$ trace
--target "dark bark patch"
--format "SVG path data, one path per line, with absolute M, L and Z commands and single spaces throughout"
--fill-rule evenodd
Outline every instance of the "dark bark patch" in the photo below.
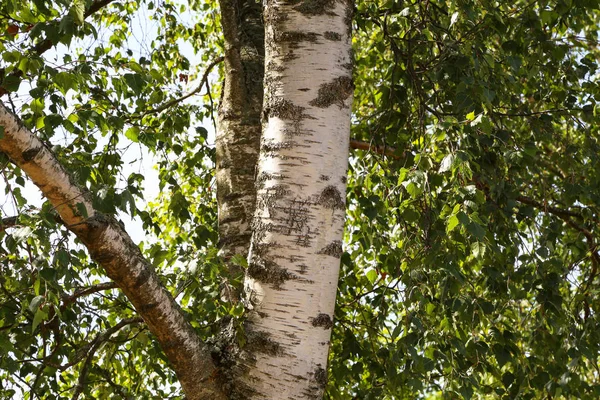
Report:
M 345 203 L 343 198 L 339 190 L 335 186 L 329 185 L 323 190 L 319 196 L 317 203 L 327 208 L 345 210 Z
M 347 176 L 342 176 L 341 178 L 341 182 L 345 184 L 347 183 Z
M 268 115 L 271 117 L 278 117 L 284 119 L 288 119 L 294 121 L 298 121 L 303 118 L 304 114 L 304 107 L 294 105 L 291 101 L 280 98 L 277 98 L 269 105 L 268 110 Z
M 139 308 L 139 312 L 143 314 L 148 312 L 157 307 L 158 305 L 158 303 L 152 303 L 143 305 Z
M 270 338 L 270 334 L 266 332 L 247 332 L 248 346 L 249 350 L 253 352 L 262 353 L 267 354 L 274 357 L 279 356 L 284 354 L 284 352 L 279 343 L 278 343 Z
M 334 8 L 336 0 L 293 0 L 289 2 L 293 4 L 299 4 L 293 9 L 298 11 L 307 16 L 312 16 L 326 14 L 334 14 L 330 11 Z
M 322 174 L 319 179 L 322 181 L 328 181 L 330 180 L 330 176 Z
M 42 147 L 37 147 L 35 148 L 31 148 L 27 150 L 22 153 L 22 157 L 25 162 L 28 162 L 32 160 L 39 154 L 42 149 Z
M 328 40 L 335 41 L 341 41 L 342 38 L 340 33 L 335 32 L 331 31 L 327 31 L 324 33 L 324 37 Z
M 317 98 L 313 99 L 309 104 L 316 107 L 323 108 L 327 108 L 336 103 L 340 108 L 344 108 L 344 101 L 353 94 L 354 87 L 351 76 L 343 76 L 335 79 L 331 82 L 324 84 L 319 88 Z
M 136 288 L 138 288 L 143 285 L 149 280 L 151 276 L 151 272 L 148 268 L 144 268 L 137 277 L 135 281 L 134 286 Z
M 328 314 L 320 313 L 312 320 L 312 326 L 315 327 L 321 327 L 327 330 L 327 329 L 331 329 L 333 325 L 333 322 L 331 318 Z
M 327 382 L 327 371 L 319 366 L 315 371 L 314 374 L 314 380 L 323 388 L 326 386 Z
M 296 279 L 297 277 L 286 269 L 281 267 L 276 262 L 262 260 L 250 263 L 247 273 L 251 277 L 263 283 L 270 284 L 276 289 L 281 289 L 281 286 L 288 280 Z
M 307 273 L 308 267 L 307 265 L 303 264 L 302 264 L 297 267 L 299 267 L 299 271 L 298 271 L 301 275 L 305 275 Z
M 295 143 L 290 141 L 282 142 L 278 142 L 272 140 L 263 142 L 262 146 L 262 151 L 267 153 L 271 153 L 280 151 L 281 150 L 293 148 L 295 145 Z
M 342 246 L 342 242 L 337 240 L 336 240 L 326 246 L 317 253 L 319 254 L 323 254 L 331 256 L 337 258 L 341 258 L 341 257 L 343 253 Z
M 262 187 L 264 183 L 264 182 L 274 180 L 282 180 L 285 176 L 279 174 L 275 174 L 263 171 L 259 175 L 256 179 L 256 184 L 258 187 Z
M 291 31 L 285 31 L 275 35 L 275 41 L 285 42 L 289 44 L 291 48 L 297 48 L 299 43 L 304 42 L 309 42 L 313 43 L 317 41 L 319 36 L 318 34 L 313 32 Z

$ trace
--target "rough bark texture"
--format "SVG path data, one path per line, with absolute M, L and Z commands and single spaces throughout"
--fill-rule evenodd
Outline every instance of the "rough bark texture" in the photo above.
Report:
M 350 27 L 352 3 L 345 0 L 266 0 L 264 9 L 265 29 L 265 73 L 264 126 L 257 179 L 257 201 L 248 271 L 245 281 L 245 298 L 248 308 L 246 356 L 237 372 L 236 397 L 247 399 L 321 399 L 325 388 L 328 353 L 342 245 L 352 92 Z
M 127 296 L 158 340 L 177 374 L 188 399 L 225 399 L 219 389 L 218 375 L 209 351 L 200 341 L 172 297 L 164 287 L 152 267 L 143 257 L 139 249 L 115 219 L 95 211 L 89 193 L 78 186 L 49 149 L 0 102 L 0 126 L 5 129 L 0 139 L 0 151 L 5 153 L 16 165 L 24 171 L 52 204 L 67 228 L 77 235 L 88 249 L 92 258 L 105 269 L 107 274 Z
M 255 179 L 259 148 L 260 144 L 264 65 L 264 32 L 261 3 L 254 0 L 220 0 L 222 26 L 225 42 L 225 81 L 220 105 L 216 141 L 216 169 L 220 248 L 221 254 L 226 260 L 237 253 L 246 256 L 249 248 L 251 233 L 251 221 L 254 214 L 256 200 Z M 235 275 L 241 272 L 231 265 L 231 274 Z

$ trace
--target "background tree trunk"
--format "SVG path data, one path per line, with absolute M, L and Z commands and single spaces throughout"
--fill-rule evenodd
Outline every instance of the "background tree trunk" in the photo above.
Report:
M 345 209 L 345 194 L 352 94 L 350 25 L 352 4 L 346 1 L 305 1 L 295 2 L 270 0 L 265 3 L 265 117 L 257 180 L 257 210 L 254 222 L 248 274 L 245 280 L 245 298 L 250 309 L 246 332 L 248 357 L 244 362 L 247 367 L 235 387 L 240 397 L 250 399 L 318 399 L 322 397 L 326 382 L 327 359 L 332 325 L 342 241 Z
M 254 0 L 220 0 L 222 27 L 225 43 L 225 80 L 219 109 L 218 126 L 216 138 L 216 168 L 220 253 L 226 260 L 236 254 L 247 255 L 251 236 L 251 221 L 254 213 L 256 200 L 255 177 L 262 126 L 261 119 L 263 92 L 264 60 L 264 29 L 262 21 L 262 6 Z M 230 265 L 230 275 L 234 276 L 241 271 Z

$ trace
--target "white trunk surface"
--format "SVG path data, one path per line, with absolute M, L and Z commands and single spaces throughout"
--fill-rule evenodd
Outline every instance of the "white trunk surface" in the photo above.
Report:
M 248 274 L 245 281 L 246 299 L 250 311 L 246 333 L 248 357 L 245 361 L 245 371 L 237 385 L 238 397 L 257 399 L 317 399 L 322 397 L 326 382 L 327 361 L 335 301 L 344 225 L 346 180 L 352 95 L 350 22 L 353 2 L 331 0 L 313 1 L 267 0 L 264 9 L 266 34 L 264 125 L 257 180 L 257 209 L 254 222 Z

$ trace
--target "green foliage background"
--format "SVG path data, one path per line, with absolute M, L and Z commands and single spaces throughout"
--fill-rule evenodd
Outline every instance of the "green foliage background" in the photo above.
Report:
M 355 11 L 355 97 L 352 137 L 372 144 L 372 151 L 352 151 L 350 159 L 347 226 L 330 363 L 328 398 L 335 399 L 600 399 L 600 353 L 598 225 L 600 205 L 598 45 L 599 0 L 490 1 L 486 0 L 426 1 L 360 0 Z M 179 102 L 159 112 L 160 107 L 186 93 L 186 80 L 196 79 L 223 51 L 215 2 L 113 1 L 88 16 L 92 1 L 10 1 L 0 3 L 0 42 L 2 86 L 25 123 L 44 138 L 81 183 L 90 189 L 100 210 L 141 218 L 148 237 L 141 245 L 204 339 L 219 331 L 219 318 L 241 315 L 239 307 L 220 301 L 218 288 L 224 269 L 216 254 L 216 208 L 212 175 L 213 149 L 202 121 L 209 122 L 218 100 L 219 84 L 205 86 L 194 102 Z M 22 195 L 26 177 L 5 159 L 0 159 L 6 197 L 18 207 L 18 228 L 0 231 L 0 397 L 13 398 L 16 385 L 25 390 L 25 398 L 68 399 L 89 357 L 85 396 L 103 398 L 178 398 L 178 385 L 155 341 L 142 324 L 130 323 L 91 353 L 97 335 L 136 314 L 117 289 L 66 300 L 80 289 L 104 281 L 102 273 L 56 218 L 49 204 L 33 208 Z M 158 159 L 161 196 L 142 208 L 144 174 L 132 171 L 125 154 L 133 148 L 144 149 Z M 141 20 L 151 22 L 151 43 L 131 46 Z M 51 54 L 58 43 L 69 47 L 55 62 Z

